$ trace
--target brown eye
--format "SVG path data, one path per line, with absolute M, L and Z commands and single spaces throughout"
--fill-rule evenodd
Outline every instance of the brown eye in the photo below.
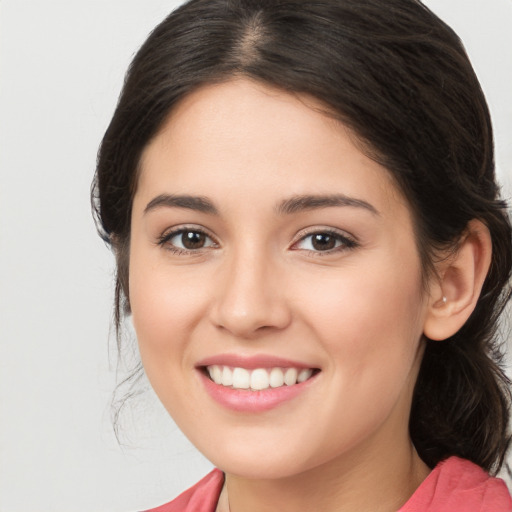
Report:
M 314 253 L 328 253 L 352 249 L 358 246 L 357 242 L 351 238 L 338 232 L 330 231 L 316 231 L 305 236 L 291 247 L 295 250 L 305 250 Z
M 314 235 L 313 234 L 311 241 L 312 247 L 316 250 L 320 251 L 324 251 L 329 250 L 335 248 L 337 241 L 335 237 L 329 234 L 325 233 L 319 233 Z
M 181 243 L 184 248 L 190 250 L 199 249 L 205 246 L 206 239 L 206 235 L 203 233 L 195 231 L 184 231 L 181 235 Z
M 202 249 L 217 247 L 217 244 L 213 241 L 211 237 L 201 230 L 197 229 L 178 229 L 160 237 L 158 244 L 175 253 L 198 251 Z

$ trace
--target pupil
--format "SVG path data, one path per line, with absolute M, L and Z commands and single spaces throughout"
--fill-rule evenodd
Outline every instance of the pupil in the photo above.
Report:
M 188 231 L 182 234 L 182 240 L 183 246 L 187 249 L 194 249 L 203 248 L 205 241 L 205 235 L 201 233 Z
M 317 234 L 313 236 L 312 243 L 313 247 L 318 250 L 329 250 L 334 248 L 336 240 L 333 236 L 326 234 Z

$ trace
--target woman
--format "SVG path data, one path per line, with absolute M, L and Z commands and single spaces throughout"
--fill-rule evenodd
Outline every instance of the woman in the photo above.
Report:
M 387 511 L 512 511 L 512 502 L 503 481 L 487 476 L 502 467 L 509 440 L 510 384 L 501 370 L 496 328 L 508 295 L 512 258 L 511 227 L 494 178 L 492 131 L 486 102 L 460 41 L 452 31 L 417 0 L 326 0 L 322 1 L 192 0 L 175 11 L 155 29 L 132 62 L 118 106 L 101 145 L 92 195 L 102 236 L 112 245 L 117 259 L 116 317 L 118 328 L 124 314 L 132 315 L 145 372 L 164 406 L 191 441 L 220 469 L 158 511 L 372 510 Z

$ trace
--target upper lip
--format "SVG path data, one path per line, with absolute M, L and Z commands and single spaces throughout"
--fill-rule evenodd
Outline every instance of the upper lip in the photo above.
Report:
M 280 367 L 283 368 L 295 368 L 299 369 L 316 368 L 309 364 L 266 354 L 261 354 L 250 356 L 226 353 L 228 354 L 220 354 L 205 358 L 197 363 L 196 367 L 204 367 L 216 365 L 222 366 L 239 367 L 247 369 L 268 368 Z

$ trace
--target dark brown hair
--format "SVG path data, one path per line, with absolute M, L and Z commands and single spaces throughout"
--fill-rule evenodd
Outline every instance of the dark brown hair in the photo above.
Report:
M 202 85 L 243 76 L 292 92 L 311 95 L 326 105 L 326 110 L 352 129 L 369 155 L 387 168 L 410 203 L 414 215 L 417 241 L 426 276 L 432 271 L 438 250 L 456 247 L 470 220 L 479 219 L 489 227 L 493 246 L 492 263 L 475 311 L 460 331 L 442 343 L 428 340 L 414 395 L 410 420 L 410 435 L 422 459 L 431 467 L 451 454 L 464 457 L 491 471 L 501 468 L 509 441 L 510 384 L 500 366 L 502 357 L 497 331 L 500 316 L 510 295 L 510 276 L 512 264 L 512 233 L 504 202 L 500 200 L 494 173 L 493 138 L 488 106 L 462 44 L 454 32 L 418 0 L 191 0 L 172 13 L 151 34 L 132 61 L 114 116 L 101 144 L 92 191 L 93 205 L 100 235 L 114 247 L 118 264 L 115 309 L 118 329 L 124 312 L 128 312 L 128 274 L 131 206 L 136 187 L 140 155 L 175 106 L 186 95 Z

